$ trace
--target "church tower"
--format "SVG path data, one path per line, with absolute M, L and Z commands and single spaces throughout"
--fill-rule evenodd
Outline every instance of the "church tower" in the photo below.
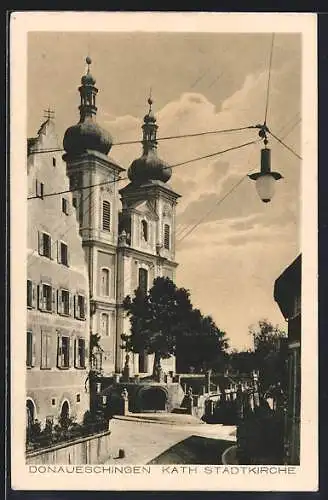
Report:
M 101 345 L 103 349 L 103 367 L 106 372 L 112 372 L 115 368 L 115 354 L 120 347 L 116 345 L 117 337 L 116 333 L 117 259 L 118 225 L 120 206 L 117 180 L 124 169 L 113 161 L 108 155 L 112 145 L 112 139 L 109 133 L 98 125 L 96 121 L 97 108 L 96 101 L 98 90 L 95 86 L 96 81 L 90 72 L 91 59 L 86 57 L 87 71 L 82 77 L 79 89 L 80 97 L 80 119 L 78 123 L 68 128 L 65 133 L 63 143 L 65 151 L 63 158 L 65 160 L 76 213 L 78 220 L 89 274 L 90 290 L 90 327 L 92 333 L 101 335 Z
M 129 184 L 120 190 L 122 206 L 119 223 L 119 236 L 117 252 L 117 339 L 123 333 L 129 333 L 129 320 L 125 317 L 122 305 L 124 297 L 140 287 L 146 290 L 151 288 L 154 278 L 164 276 L 174 280 L 177 264 L 175 260 L 176 206 L 179 195 L 167 184 L 172 174 L 172 168 L 157 156 L 157 134 L 158 126 L 152 110 L 153 100 L 148 98 L 149 110 L 144 118 L 142 143 L 143 152 L 141 157 L 133 161 L 128 171 Z M 150 373 L 152 369 L 152 357 L 145 354 L 135 355 L 131 361 L 131 370 L 135 373 Z M 124 354 L 119 347 L 119 342 L 116 342 L 116 371 L 122 371 Z M 163 361 L 163 368 L 167 370 L 174 370 L 174 360 Z

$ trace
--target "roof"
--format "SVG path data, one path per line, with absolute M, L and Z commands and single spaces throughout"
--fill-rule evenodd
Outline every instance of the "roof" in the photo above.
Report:
M 274 300 L 277 302 L 282 313 L 285 318 L 289 318 L 293 311 L 295 297 L 301 295 L 301 271 L 302 255 L 300 254 L 283 272 L 276 280 L 274 286 Z

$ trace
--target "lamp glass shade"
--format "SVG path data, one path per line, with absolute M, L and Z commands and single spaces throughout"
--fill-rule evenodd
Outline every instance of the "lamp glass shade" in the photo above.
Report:
M 259 196 L 261 200 L 265 203 L 270 202 L 274 194 L 275 188 L 275 180 L 273 176 L 269 173 L 267 174 L 261 175 L 257 178 L 256 183 L 256 189 Z

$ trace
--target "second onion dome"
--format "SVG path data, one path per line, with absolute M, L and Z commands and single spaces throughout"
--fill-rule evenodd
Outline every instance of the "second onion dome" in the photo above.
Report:
M 149 110 L 144 119 L 144 123 L 142 127 L 143 131 L 143 138 L 142 142 L 143 146 L 143 153 L 141 157 L 133 161 L 128 170 L 128 176 L 131 182 L 138 185 L 154 181 L 160 181 L 166 183 L 171 178 L 172 172 L 171 167 L 157 156 L 157 138 L 156 138 L 158 126 L 156 123 L 156 119 L 153 113 L 152 108 L 153 101 L 150 97 L 148 100 Z

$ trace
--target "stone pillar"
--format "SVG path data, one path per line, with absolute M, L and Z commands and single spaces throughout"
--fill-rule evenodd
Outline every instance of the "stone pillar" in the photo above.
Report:
M 124 388 L 121 394 L 121 414 L 123 415 L 127 415 L 129 412 L 129 407 L 128 402 L 129 404 L 128 397 L 128 392 L 126 388 Z

